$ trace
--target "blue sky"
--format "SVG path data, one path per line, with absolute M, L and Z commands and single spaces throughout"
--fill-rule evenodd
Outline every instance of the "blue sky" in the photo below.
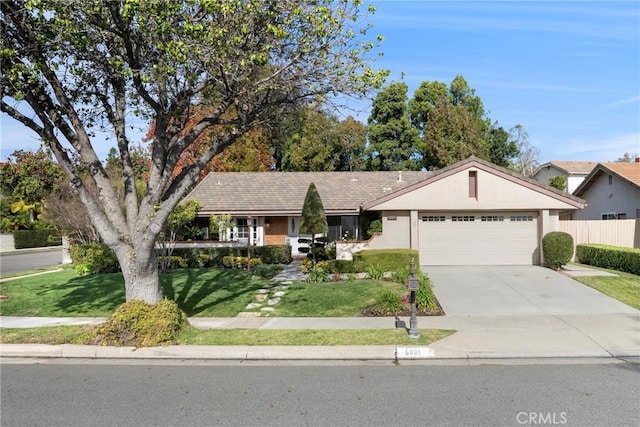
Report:
M 381 48 L 385 55 L 376 59 L 376 66 L 393 71 L 389 82 L 400 81 L 402 72 L 411 97 L 422 81 L 439 81 L 449 84 L 456 75 L 462 75 L 481 98 L 490 118 L 507 130 L 520 123 L 529 134 L 531 144 L 538 148 L 540 163 L 556 160 L 612 161 L 627 152 L 640 154 L 640 1 L 492 1 L 472 1 L 372 1 L 378 10 L 373 17 L 373 33 L 386 36 Z M 4 160 L 16 148 L 37 150 L 39 141 L 34 134 L 3 114 L 0 118 L 0 159 Z M 368 104 L 358 104 L 358 118 L 366 123 L 370 108 Z M 100 157 L 105 157 L 113 142 L 101 141 L 98 148 Z
M 439 81 L 449 84 L 456 75 L 462 75 L 482 100 L 490 118 L 506 129 L 521 124 L 528 133 L 532 144 L 539 149 L 539 161 L 562 160 L 608 161 L 616 159 L 626 152 L 640 154 L 640 1 L 602 1 L 372 1 L 378 10 L 373 18 L 374 32 L 386 36 L 381 48 L 385 55 L 377 60 L 378 66 L 393 71 L 389 81 L 400 81 L 402 71 L 409 90 L 409 98 L 422 81 Z M 369 111 L 358 114 L 360 119 L 366 120 Z

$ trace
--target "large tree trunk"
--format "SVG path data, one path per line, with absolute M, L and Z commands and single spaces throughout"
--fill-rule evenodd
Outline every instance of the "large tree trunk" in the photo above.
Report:
M 126 247 L 116 251 L 124 277 L 125 285 L 126 301 L 139 300 L 152 304 L 157 304 L 162 298 L 162 291 L 159 278 L 159 272 L 156 260 L 155 252 L 153 248 L 136 248 Z

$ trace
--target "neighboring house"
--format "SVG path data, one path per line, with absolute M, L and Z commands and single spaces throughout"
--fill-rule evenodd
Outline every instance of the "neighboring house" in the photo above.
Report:
M 551 179 L 558 176 L 566 177 L 567 185 L 564 190 L 572 195 L 574 191 L 593 169 L 597 164 L 597 162 L 571 161 L 552 161 L 542 165 L 533 173 L 532 178 L 545 185 L 549 185 Z
M 205 221 L 213 214 L 231 214 L 235 219 L 235 224 L 225 237 L 255 245 L 290 244 L 294 255 L 299 253 L 298 246 L 300 214 L 309 184 L 314 182 L 321 196 L 330 227 L 330 237 L 339 240 L 347 234 L 359 240 L 359 227 L 364 218 L 382 218 L 383 232 L 365 243 L 338 243 L 338 258 L 350 258 L 349 252 L 361 247 L 380 248 L 410 248 L 419 250 L 421 265 L 497 265 L 540 264 L 541 237 L 548 232 L 557 230 L 560 212 L 582 209 L 584 200 L 539 183 L 480 159 L 471 158 L 435 172 L 263 172 L 211 173 L 187 196 L 199 201 L 202 207 L 198 214 Z
M 588 203 L 583 210 L 573 212 L 571 218 L 579 220 L 633 219 L 640 216 L 640 158 L 633 163 L 624 162 L 606 163 L 599 163 L 572 194 L 583 199 Z

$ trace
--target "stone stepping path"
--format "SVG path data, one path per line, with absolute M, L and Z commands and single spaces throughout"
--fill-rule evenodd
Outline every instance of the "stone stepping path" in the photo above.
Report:
M 262 288 L 257 290 L 253 298 L 254 300 L 245 307 L 245 310 L 252 310 L 239 313 L 236 317 L 259 317 L 263 315 L 268 316 L 274 311 L 276 306 L 286 294 L 286 291 L 291 283 L 290 280 L 267 288 Z

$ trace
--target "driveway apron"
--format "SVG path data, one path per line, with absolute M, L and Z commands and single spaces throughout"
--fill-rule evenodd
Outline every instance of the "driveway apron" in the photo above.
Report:
M 422 270 L 427 273 L 431 279 L 435 295 L 448 316 L 518 316 L 541 315 L 567 315 L 621 313 L 639 313 L 637 310 L 584 285 L 561 273 L 537 266 L 423 266 Z

